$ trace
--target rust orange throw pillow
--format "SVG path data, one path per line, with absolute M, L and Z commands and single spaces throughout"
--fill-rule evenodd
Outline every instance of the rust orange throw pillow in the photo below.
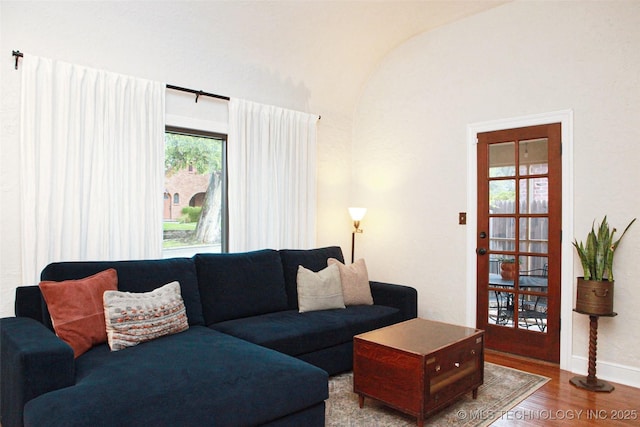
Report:
M 43 281 L 39 285 L 49 310 L 56 335 L 72 347 L 76 358 L 94 346 L 107 341 L 106 328 L 103 305 L 103 293 L 108 290 L 117 290 L 117 273 L 115 269 L 109 269 L 83 279 L 62 281 L 63 282 Z

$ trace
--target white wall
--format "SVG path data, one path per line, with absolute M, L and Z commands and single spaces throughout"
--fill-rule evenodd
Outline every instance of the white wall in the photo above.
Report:
M 640 139 L 640 3 L 632 1 L 604 2 L 513 2 L 413 38 L 390 53 L 371 76 L 361 96 L 354 119 L 352 191 L 369 210 L 363 225 L 367 232 L 359 237 L 360 255 L 366 257 L 370 273 L 377 278 L 412 285 L 419 290 L 419 316 L 465 324 L 467 307 L 466 227 L 457 224 L 458 212 L 467 211 L 467 126 L 474 123 L 569 109 L 574 111 L 574 211 L 574 230 L 579 240 L 584 239 L 593 219 L 608 214 L 610 223 L 622 228 L 632 218 L 640 215 L 640 202 L 637 191 Z M 640 226 L 634 226 L 627 234 L 615 259 L 616 277 L 615 307 L 619 317 L 600 320 L 598 343 L 598 377 L 640 386 L 640 372 L 638 331 L 640 327 L 640 296 L 637 280 L 640 270 Z M 573 313 L 572 370 L 585 372 L 588 344 L 588 318 Z M 576 261 L 572 277 L 583 275 Z

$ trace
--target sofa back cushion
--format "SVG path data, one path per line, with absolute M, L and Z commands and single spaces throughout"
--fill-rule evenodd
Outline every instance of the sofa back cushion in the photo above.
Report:
M 305 250 L 279 250 L 284 272 L 288 305 L 288 309 L 298 309 L 297 279 L 298 267 L 300 265 L 309 270 L 316 272 L 327 268 L 327 259 L 332 258 L 337 259 L 344 264 L 342 249 L 338 246 L 329 247 Z
M 284 276 L 279 253 L 274 250 L 261 250 L 245 253 L 201 254 L 194 255 L 195 260 L 205 323 L 209 325 L 223 321 L 284 310 L 287 310 L 287 295 L 285 289 Z
M 171 258 L 173 259 L 151 260 L 116 261 L 76 262 L 63 262 L 50 264 L 41 272 L 41 281 L 61 281 L 75 279 L 81 279 L 95 274 L 106 269 L 113 268 L 117 271 L 118 283 L 118 290 L 138 293 L 149 292 L 166 284 L 175 281 L 180 283 L 181 294 L 185 305 L 189 325 L 203 325 L 204 321 L 197 279 L 196 269 L 193 260 L 189 258 Z M 51 321 L 45 304 L 44 308 L 43 321 L 51 328 Z

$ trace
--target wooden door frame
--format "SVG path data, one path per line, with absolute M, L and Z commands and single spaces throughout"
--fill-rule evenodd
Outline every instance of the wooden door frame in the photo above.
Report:
M 466 326 L 475 327 L 476 321 L 476 279 L 477 257 L 475 250 L 477 243 L 477 133 L 486 132 L 561 122 L 562 148 L 562 226 L 563 234 L 561 246 L 561 304 L 560 313 L 561 321 L 560 344 L 560 369 L 571 370 L 572 355 L 574 275 L 573 238 L 573 110 L 563 110 L 554 112 L 471 124 L 467 126 L 467 246 L 467 265 Z

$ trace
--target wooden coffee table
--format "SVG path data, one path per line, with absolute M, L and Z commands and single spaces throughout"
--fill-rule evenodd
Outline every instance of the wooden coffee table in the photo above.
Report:
M 358 394 L 360 407 L 363 407 L 365 397 L 373 398 L 400 411 L 417 417 L 418 426 L 423 426 L 426 417 L 450 404 L 465 393 L 471 391 L 473 398 L 477 398 L 478 387 L 483 384 L 484 366 L 484 331 L 465 327 L 417 318 L 355 336 L 354 341 L 354 365 L 353 370 L 354 392 Z

